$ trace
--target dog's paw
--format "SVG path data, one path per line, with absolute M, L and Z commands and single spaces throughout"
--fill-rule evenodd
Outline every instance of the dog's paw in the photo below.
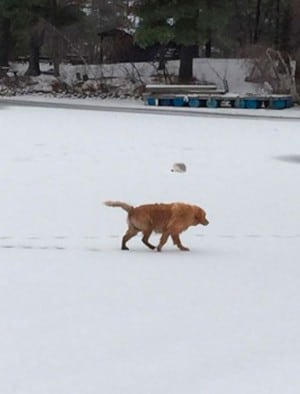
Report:
M 190 249 L 186 247 L 183 246 L 179 249 L 182 251 L 190 251 Z

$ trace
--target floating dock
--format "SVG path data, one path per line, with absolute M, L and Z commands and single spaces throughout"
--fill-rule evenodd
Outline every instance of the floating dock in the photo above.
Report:
M 293 99 L 291 95 L 267 94 L 263 95 L 251 94 L 239 94 L 227 93 L 217 89 L 215 85 L 147 85 L 144 99 L 146 105 L 155 106 L 172 106 L 177 107 L 206 108 L 217 108 L 221 107 L 226 108 L 255 109 L 263 108 L 268 109 L 283 109 L 293 107 Z

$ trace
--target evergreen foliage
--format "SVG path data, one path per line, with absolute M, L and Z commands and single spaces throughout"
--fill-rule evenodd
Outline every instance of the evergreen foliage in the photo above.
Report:
M 38 58 L 41 48 L 48 55 L 53 58 L 56 69 L 61 57 L 62 39 L 67 31 L 72 32 L 70 36 L 77 47 L 89 46 L 91 54 L 94 48 L 99 46 L 99 33 L 116 28 L 132 28 L 136 42 L 144 48 L 159 44 L 164 48 L 171 42 L 181 49 L 181 71 L 185 80 L 192 77 L 191 65 L 196 46 L 201 56 L 253 56 L 259 48 L 272 47 L 296 56 L 300 48 L 299 29 L 300 23 L 300 0 L 0 0 L 0 66 L 7 66 L 9 61 L 19 56 L 35 58 L 28 73 L 39 74 Z M 65 27 L 73 25 L 73 30 Z

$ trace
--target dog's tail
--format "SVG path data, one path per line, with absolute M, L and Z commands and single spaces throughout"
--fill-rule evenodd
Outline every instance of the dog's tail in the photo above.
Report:
M 134 207 L 124 202 L 118 201 L 106 201 L 103 203 L 107 206 L 114 207 L 119 207 L 126 211 L 126 212 L 130 213 L 133 209 Z

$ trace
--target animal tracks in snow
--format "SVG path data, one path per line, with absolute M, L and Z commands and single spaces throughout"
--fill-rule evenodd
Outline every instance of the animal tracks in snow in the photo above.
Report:
M 100 237 L 91 235 L 83 236 L 76 240 L 73 238 L 66 235 L 56 235 L 45 240 L 44 238 L 37 236 L 31 236 L 25 237 L 21 240 L 16 237 L 5 235 L 0 235 L 0 249 L 32 250 L 57 251 L 65 251 L 77 249 L 89 252 L 101 252 L 100 242 L 105 245 L 105 241 Z M 270 235 L 260 234 L 220 234 L 210 235 L 198 233 L 193 235 L 194 237 L 208 239 L 216 238 L 230 241 L 234 241 L 247 238 L 253 241 L 257 240 L 276 239 L 281 240 L 291 239 L 296 239 L 300 238 L 300 234 L 268 234 Z M 112 239 L 121 239 L 122 235 L 110 234 L 105 237 Z M 89 243 L 93 243 L 90 246 Z
M 78 239 L 73 238 L 66 235 L 55 235 L 51 237 L 44 238 L 39 236 L 28 236 L 23 238 L 5 235 L 1 235 L 0 238 L 0 249 L 32 250 L 57 251 L 65 251 L 77 249 L 82 250 L 93 252 L 97 252 L 102 250 L 96 246 L 100 244 L 100 238 L 96 236 L 85 236 Z M 95 241 L 89 246 L 90 241 Z

